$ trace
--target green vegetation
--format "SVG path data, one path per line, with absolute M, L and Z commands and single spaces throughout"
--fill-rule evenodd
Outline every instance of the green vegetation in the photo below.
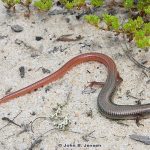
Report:
M 141 29 L 144 23 L 142 18 L 140 17 L 139 17 L 135 20 L 129 19 L 128 22 L 123 25 L 123 28 L 125 32 L 134 33 L 136 32 L 134 31 L 138 31 L 136 30 Z
M 65 5 L 66 8 L 70 10 L 71 9 L 74 7 L 74 3 L 72 2 L 67 2 Z
M 100 18 L 98 16 L 94 15 L 87 15 L 83 17 L 85 18 L 84 19 L 89 23 L 92 25 L 96 26 L 97 27 L 98 27 L 100 20 Z
M 113 1 L 112 1 L 107 5 L 106 5 L 104 0 L 91 0 L 90 2 L 90 6 L 86 4 L 86 0 L 59 0 L 60 4 L 65 8 L 69 10 L 74 8 L 77 12 L 79 8 L 80 9 L 86 11 L 92 9 L 90 8 L 99 7 L 103 7 L 104 4 L 106 9 L 106 10 L 110 10 L 117 5 L 117 7 L 124 7 L 124 10 L 128 10 L 127 11 L 129 15 L 127 16 L 130 16 L 127 21 L 119 20 L 120 19 L 116 16 L 105 13 L 100 16 L 95 15 L 91 14 L 87 15 L 84 16 L 85 21 L 94 26 L 104 30 L 116 32 L 118 34 L 122 33 L 127 35 L 126 36 L 129 38 L 129 42 L 130 41 L 134 40 L 138 47 L 142 48 L 149 47 L 150 45 L 150 24 L 148 19 L 148 15 L 150 15 L 150 4 L 149 0 L 136 0 L 138 1 L 132 0 L 125 0 L 121 3 Z M 8 9 L 14 8 L 12 9 L 15 10 L 15 6 L 18 4 L 22 5 L 28 8 L 29 12 L 29 16 L 30 15 L 30 11 L 29 7 L 31 3 L 32 5 L 32 0 L 26 0 L 23 2 L 20 0 L 2 0 L 2 2 L 6 5 L 4 6 Z M 33 2 L 33 5 L 38 9 L 42 11 L 49 11 L 53 5 L 53 0 L 37 0 Z M 100 27 L 100 22 L 104 22 L 106 24 L 107 28 Z
M 134 5 L 134 0 L 124 0 L 124 7 L 128 9 L 134 9 L 132 8 L 136 9 L 142 13 L 149 14 L 150 14 L 150 1 L 148 0 L 139 0 L 136 2 L 138 3 Z
M 60 3 L 64 5 L 65 7 L 65 8 L 69 9 L 73 9 L 75 7 L 80 8 L 85 5 L 86 5 L 85 0 L 60 0 Z
M 20 3 L 20 0 L 2 0 L 2 2 L 6 4 L 6 8 L 11 9 L 13 6 L 15 9 L 15 5 Z
M 91 5 L 95 7 L 99 7 L 103 5 L 104 1 L 105 0 L 91 0 Z
M 79 8 L 85 5 L 85 0 L 73 0 L 74 6 L 74 7 L 78 7 Z
M 103 14 L 103 19 L 106 24 L 107 24 L 108 28 L 108 29 L 112 29 L 116 31 L 118 31 L 120 26 L 119 19 L 115 16 L 110 15 L 106 14 Z
M 138 17 L 138 18 L 134 20 L 130 19 L 129 18 L 128 22 L 123 25 L 123 28 L 124 32 L 128 34 L 132 34 L 133 35 L 133 39 L 135 39 L 135 41 L 138 47 L 142 48 L 150 46 L 150 23 L 144 23 L 143 19 L 141 18 L 143 17 Z
M 124 7 L 130 9 L 133 7 L 134 1 L 135 0 L 124 0 Z
M 137 19 L 133 20 L 134 19 L 129 19 L 128 22 L 127 22 L 122 25 L 120 25 L 119 20 L 116 16 L 109 15 L 107 14 L 103 14 L 103 19 L 101 20 L 105 22 L 107 26 L 107 30 L 109 30 L 113 31 L 117 33 L 123 33 L 127 35 L 127 38 L 128 36 L 130 40 L 135 40 L 136 43 L 138 47 L 142 48 L 149 47 L 150 45 L 150 23 L 144 23 L 142 17 L 137 17 Z M 86 17 L 85 15 L 85 20 L 89 23 L 95 26 L 99 26 L 100 19 L 99 18 L 101 17 L 94 15 L 87 15 Z M 99 29 L 105 29 L 103 28 L 99 27 L 101 28 Z
M 150 45 L 150 23 L 144 23 L 142 28 L 136 31 L 135 30 L 134 37 L 135 41 L 138 47 L 142 48 L 147 47 L 149 47 Z
M 45 11 L 49 10 L 52 6 L 52 0 L 38 0 L 40 1 L 35 1 L 34 4 L 34 6 L 38 8 L 40 10 Z

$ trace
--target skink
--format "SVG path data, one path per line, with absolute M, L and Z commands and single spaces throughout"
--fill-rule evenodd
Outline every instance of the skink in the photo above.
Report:
M 119 105 L 115 104 L 112 100 L 112 96 L 116 89 L 119 83 L 122 80 L 116 68 L 116 66 L 114 62 L 111 58 L 106 55 L 99 53 L 86 53 L 75 57 L 69 61 L 63 66 L 58 70 L 52 74 L 35 83 L 17 91 L 5 96 L 4 97 L 0 99 L 0 105 L 20 96 L 22 96 L 35 90 L 46 85 L 47 84 L 57 80 L 62 77 L 71 69 L 75 66 L 82 63 L 90 61 L 95 61 L 101 63 L 105 65 L 108 71 L 107 79 L 106 80 L 98 96 L 97 102 L 99 110 L 101 114 L 108 118 L 113 119 L 136 119 L 138 115 L 139 116 L 143 118 L 146 118 L 150 116 L 150 104 L 136 105 Z

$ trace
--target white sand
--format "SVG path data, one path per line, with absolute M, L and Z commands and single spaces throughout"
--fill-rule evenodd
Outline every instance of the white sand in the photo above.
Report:
M 24 18 L 23 14 L 16 13 L 12 17 L 8 16 L 2 3 L 0 3 L 0 36 L 7 36 L 0 40 L 0 97 L 4 96 L 6 91 L 10 88 L 12 88 L 12 92 L 24 87 L 39 80 L 48 75 L 49 74 L 43 74 L 41 67 L 48 69 L 53 72 L 62 66 L 67 61 L 81 53 L 92 52 L 98 52 L 103 53 L 111 57 L 115 62 L 122 78 L 124 80 L 116 93 L 114 98 L 116 103 L 121 104 L 135 104 L 135 99 L 127 98 L 126 91 L 130 90 L 132 96 L 147 99 L 141 102 L 148 103 L 150 99 L 150 83 L 146 84 L 149 78 L 144 75 L 141 69 L 137 68 L 124 54 L 117 38 L 113 33 L 102 31 L 82 21 L 75 20 L 75 16 L 56 15 L 51 17 L 45 14 L 37 15 L 31 15 L 30 19 Z M 66 96 L 70 93 L 68 104 L 62 109 L 63 116 L 67 116 L 70 120 L 69 131 L 64 131 L 60 131 L 56 130 L 49 132 L 42 137 L 42 142 L 32 149 L 39 150 L 66 150 L 67 148 L 63 147 L 66 144 L 81 144 L 83 148 L 73 147 L 69 147 L 68 150 L 87 150 L 114 150 L 118 149 L 123 150 L 132 150 L 149 149 L 149 147 L 139 142 L 134 141 L 129 138 L 129 135 L 135 133 L 143 135 L 150 135 L 149 127 L 150 123 L 150 119 L 146 119 L 141 121 L 144 126 L 137 127 L 134 120 L 121 121 L 129 126 L 118 124 L 117 121 L 113 121 L 105 118 L 99 113 L 97 105 L 97 97 L 100 90 L 99 89 L 94 93 L 86 94 L 82 94 L 83 88 L 87 85 L 89 81 L 105 81 L 107 72 L 104 66 L 95 62 L 91 62 L 80 65 L 69 72 L 66 76 L 52 84 L 49 84 L 50 90 L 45 94 L 45 87 L 35 92 L 16 99 L 10 102 L 5 104 L 0 107 L 0 128 L 6 125 L 7 121 L 2 120 L 1 118 L 6 117 L 13 119 L 19 112 L 23 111 L 14 121 L 20 125 L 22 124 L 26 125 L 38 117 L 49 117 L 53 114 L 53 110 L 57 105 L 57 103 L 62 104 L 67 100 Z M 49 120 L 39 119 L 33 124 L 34 130 L 34 134 L 29 127 L 29 131 L 19 134 L 24 129 L 11 124 L 0 130 L 0 150 L 26 150 L 30 148 L 32 143 L 42 134 L 51 129 L 54 128 L 53 121 Z M 80 35 L 85 36 L 82 40 L 74 42 L 58 42 L 54 40 L 64 34 L 73 34 L 73 37 Z M 143 52 L 139 53 L 137 48 L 133 47 L 133 55 L 139 60 L 150 60 L 150 52 Z M 17 33 L 13 32 L 10 26 L 18 24 L 24 28 L 23 32 Z M 25 66 L 25 78 L 21 78 L 19 74 L 19 67 Z M 102 147 L 94 148 L 85 148 L 83 144 L 98 144 Z M 93 131 L 96 131 L 87 139 L 90 141 L 86 141 L 81 137 Z M 23 41 L 30 47 L 27 47 L 23 44 L 15 44 L 16 39 Z M 35 36 L 42 36 L 43 40 L 39 41 L 35 41 Z M 87 113 L 92 109 L 93 117 L 87 117 Z M 59 47 L 58 51 L 52 52 L 54 47 Z M 70 23 L 66 23 L 66 18 L 70 18 Z M 34 58 L 30 56 L 34 54 L 39 55 Z M 80 132 L 80 134 L 69 132 L 70 131 Z M 34 111 L 36 115 L 31 115 Z M 58 145 L 62 143 L 62 148 Z M 85 44 L 90 46 L 83 47 Z M 59 51 L 64 48 L 63 52 Z M 87 73 L 88 69 L 91 73 Z

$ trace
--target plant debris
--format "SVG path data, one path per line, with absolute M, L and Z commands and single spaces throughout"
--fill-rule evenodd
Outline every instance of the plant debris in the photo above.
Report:
M 73 35 L 71 34 L 66 34 L 68 35 L 63 35 L 56 39 L 56 41 L 70 42 L 73 41 L 78 41 L 84 38 L 80 35 L 75 38 L 67 38 Z

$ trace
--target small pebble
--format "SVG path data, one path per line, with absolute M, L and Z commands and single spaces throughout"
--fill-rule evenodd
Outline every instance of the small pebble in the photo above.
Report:
M 14 43 L 19 45 L 23 43 L 24 42 L 18 39 L 17 39 L 14 41 L 16 42 Z
M 0 40 L 8 37 L 8 35 L 0 35 Z
M 20 74 L 21 78 L 24 78 L 25 73 L 25 69 L 24 66 L 21 66 L 19 69 Z
M 71 19 L 67 18 L 65 19 L 68 24 L 70 21 L 70 20 Z
M 13 88 L 9 88 L 5 93 L 6 95 L 10 93 L 12 89 Z
M 36 113 L 34 111 L 30 113 L 32 116 L 36 115 Z
M 141 62 L 143 65 L 149 62 L 146 60 L 142 60 Z
M 146 81 L 147 85 L 148 84 L 150 83 L 150 80 Z
M 50 73 L 52 72 L 48 69 L 44 68 L 42 68 L 42 72 L 45 74 L 46 73 Z
M 44 38 L 40 36 L 36 36 L 35 40 L 36 38 L 36 41 L 39 41 L 43 39 Z
M 15 32 L 22 32 L 23 31 L 23 27 L 19 25 L 15 25 L 11 26 L 11 29 Z
M 61 6 L 62 5 L 59 0 L 58 2 L 57 0 L 56 4 L 57 6 Z
M 51 86 L 47 86 L 45 89 L 45 93 L 47 93 L 52 87 Z
M 32 53 L 31 56 L 33 58 L 38 57 L 40 55 L 36 53 Z

